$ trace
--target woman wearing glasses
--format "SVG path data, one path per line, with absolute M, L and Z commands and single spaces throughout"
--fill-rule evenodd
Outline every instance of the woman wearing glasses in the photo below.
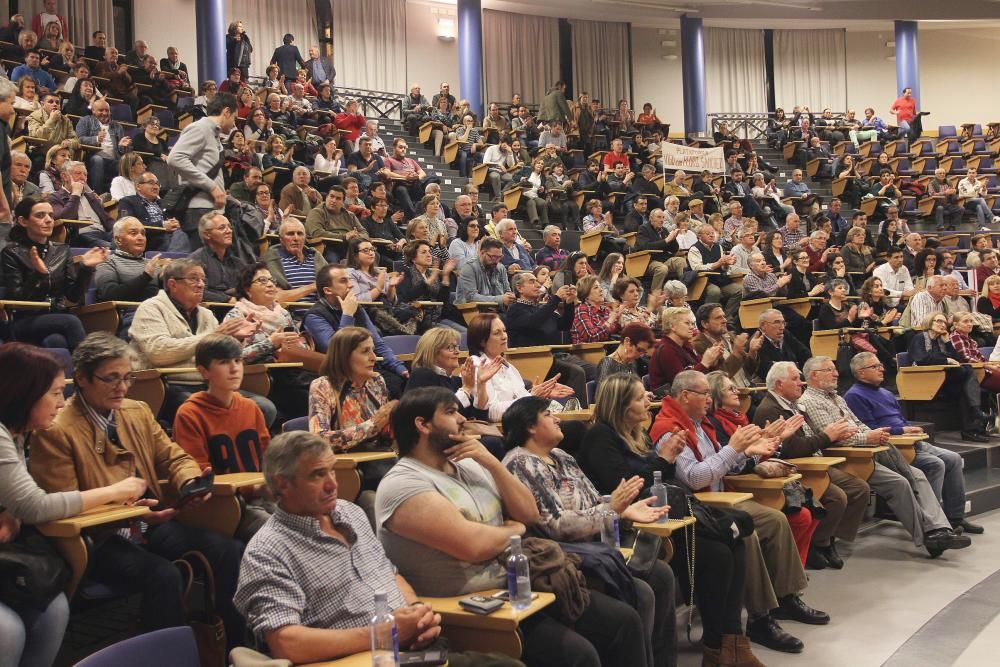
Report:
M 28 526 L 70 517 L 100 505 L 135 502 L 145 492 L 146 482 L 133 475 L 113 484 L 84 491 L 47 493 L 36 484 L 26 466 L 25 441 L 31 433 L 49 428 L 64 405 L 65 380 L 62 364 L 47 352 L 23 343 L 9 343 L 0 349 L 0 481 L 0 544 L 8 543 L 29 532 Z M 69 615 L 69 606 L 65 595 L 61 593 L 40 609 L 14 609 L 0 601 L 0 632 L 4 665 L 26 665 L 44 667 L 52 664 L 59 649 Z
M 66 302 L 83 303 L 89 281 L 96 267 L 107 259 L 109 252 L 106 248 L 91 248 L 74 260 L 67 245 L 50 241 L 54 229 L 53 208 L 47 201 L 28 197 L 20 201 L 14 210 L 15 223 L 10 232 L 9 243 L 0 254 L 3 279 L 7 299 L 47 303 L 48 307 L 17 312 L 9 327 L 9 332 L 15 340 L 37 344 L 43 347 L 73 349 L 82 342 L 86 334 L 79 319 L 67 311 Z
M 278 288 L 275 280 L 264 262 L 258 262 L 247 267 L 241 272 L 237 292 L 238 300 L 233 308 L 227 314 L 224 320 L 242 320 L 258 324 L 255 332 L 243 340 L 243 360 L 249 364 L 270 363 L 276 361 L 281 350 L 295 347 L 304 348 L 305 344 L 288 310 L 277 302 Z M 317 376 L 298 368 L 279 368 L 269 370 L 272 382 L 271 398 L 283 416 L 288 419 L 305 415 L 308 398 L 309 385 Z

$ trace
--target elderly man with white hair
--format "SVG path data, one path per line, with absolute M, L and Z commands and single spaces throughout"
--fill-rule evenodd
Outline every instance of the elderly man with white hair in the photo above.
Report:
M 105 210 L 101 198 L 88 186 L 88 169 L 83 162 L 66 160 L 60 169 L 63 186 L 47 197 L 53 208 L 53 219 L 85 220 L 92 223 L 77 231 L 77 245 L 110 247 L 111 231 L 114 222 Z
M 233 243 L 234 233 L 231 222 L 221 213 L 211 211 L 200 218 L 198 227 L 203 246 L 191 254 L 190 258 L 198 262 L 204 268 L 206 279 L 204 294 L 204 300 L 209 302 L 236 303 L 235 290 L 240 281 L 239 276 L 246 264 L 234 251 Z
M 322 194 L 310 185 L 311 174 L 308 168 L 300 165 L 293 170 L 292 181 L 283 187 L 280 192 L 280 198 L 278 206 L 283 212 L 305 216 L 316 206 L 324 200 Z
M 935 275 L 928 278 L 925 290 L 918 292 L 911 298 L 904 311 L 900 321 L 901 326 L 909 328 L 920 326 L 929 315 L 935 312 L 945 313 L 944 307 L 945 285 L 945 276 Z
M 516 222 L 509 218 L 503 218 L 496 226 L 496 232 L 503 246 L 503 256 L 500 262 L 510 271 L 515 270 L 532 271 L 537 264 L 529 251 L 523 248 L 517 241 L 518 230 Z
M 736 257 L 723 252 L 721 245 L 717 242 L 715 228 L 705 224 L 699 232 L 698 241 L 688 251 L 688 265 L 693 272 L 707 272 L 713 274 L 708 276 L 708 281 L 703 294 L 703 302 L 718 302 L 723 304 L 727 318 L 731 321 L 736 321 L 742 294 L 742 285 L 731 280 L 729 273 L 731 268 L 736 262 Z
M 924 473 L 908 464 L 902 456 L 889 442 L 889 428 L 872 429 L 857 417 L 845 400 L 837 393 L 838 373 L 835 362 L 829 357 L 817 355 L 805 363 L 803 371 L 808 386 L 796 404 L 814 432 L 822 431 L 832 424 L 846 419 L 856 429 L 853 435 L 838 441 L 833 444 L 866 447 L 888 445 L 889 449 L 875 455 L 874 471 L 867 482 L 885 501 L 910 535 L 915 546 L 924 546 L 933 559 L 948 549 L 961 549 L 972 545 L 968 537 L 954 532 Z
M 866 481 L 831 466 L 828 472 L 829 485 L 819 500 L 826 511 L 812 538 L 806 564 L 807 569 L 842 568 L 844 563 L 835 546 L 836 539 L 854 542 L 869 500 L 870 488 Z M 762 427 L 779 419 L 790 419 L 801 413 L 796 403 L 803 393 L 800 369 L 793 362 L 781 361 L 773 364 L 766 377 L 767 392 L 754 414 L 754 423 Z M 808 423 L 804 423 L 792 434 L 783 440 L 777 456 L 785 459 L 820 456 L 823 449 L 854 435 L 857 428 L 845 418 L 830 423 L 822 431 L 814 431 Z

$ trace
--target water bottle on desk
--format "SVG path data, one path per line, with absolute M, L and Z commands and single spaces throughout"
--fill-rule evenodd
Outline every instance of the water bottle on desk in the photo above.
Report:
M 516 610 L 522 610 L 530 607 L 532 596 L 529 563 L 528 558 L 522 552 L 521 537 L 516 535 L 510 537 L 510 555 L 507 561 L 507 571 L 509 600 L 512 607 Z
M 652 506 L 659 508 L 664 507 L 668 505 L 667 496 L 667 490 L 662 481 L 662 471 L 653 471 L 653 483 L 650 489 L 651 494 L 655 500 Z M 657 523 L 667 523 L 668 519 L 666 514 L 657 521 Z
M 372 667 L 399 667 L 399 657 L 397 627 L 394 617 L 389 609 L 386 591 L 374 593 L 375 613 L 370 622 L 370 646 L 372 657 Z
M 608 507 L 603 514 L 601 528 L 601 541 L 614 549 L 620 549 L 619 515 L 611 507 L 612 498 L 611 495 L 604 495 L 601 502 Z

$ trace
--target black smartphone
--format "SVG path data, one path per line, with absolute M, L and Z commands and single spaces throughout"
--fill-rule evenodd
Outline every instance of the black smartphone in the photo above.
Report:
M 401 666 L 414 667 L 420 667 L 438 665 L 442 665 L 446 663 L 448 659 L 448 653 L 447 649 L 429 649 L 421 651 L 399 651 L 399 663 Z
M 180 497 L 176 505 L 176 509 L 180 509 L 184 507 L 193 500 L 211 493 L 214 485 L 214 472 L 208 475 L 197 478 L 183 487 L 180 493 Z

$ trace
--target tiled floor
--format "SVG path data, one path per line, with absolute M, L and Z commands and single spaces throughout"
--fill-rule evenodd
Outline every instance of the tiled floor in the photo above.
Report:
M 1000 616 L 1000 597 L 996 598 L 993 605 L 968 612 L 963 620 L 970 626 L 982 628 L 993 622 L 989 628 L 977 633 L 973 641 L 961 638 L 962 645 L 951 646 L 956 640 L 947 633 L 934 633 L 937 613 L 1000 568 L 1000 510 L 973 518 L 987 528 L 984 535 L 974 537 L 973 547 L 960 551 L 952 551 L 935 560 L 928 559 L 924 550 L 915 548 L 897 523 L 881 522 L 867 528 L 851 550 L 847 546 L 840 551 L 851 554 L 845 570 L 809 572 L 811 583 L 803 598 L 810 604 L 831 614 L 832 622 L 827 626 L 810 626 L 784 621 L 783 627 L 806 643 L 805 651 L 798 655 L 783 654 L 754 645 L 755 655 L 769 667 L 880 667 L 912 636 L 933 619 L 927 630 L 936 636 L 942 654 L 962 659 L 954 663 L 963 667 L 982 667 L 1000 665 Z M 904 667 L 946 667 L 954 662 L 928 656 L 908 659 Z M 700 663 L 700 651 L 684 648 L 679 667 L 697 667 Z

